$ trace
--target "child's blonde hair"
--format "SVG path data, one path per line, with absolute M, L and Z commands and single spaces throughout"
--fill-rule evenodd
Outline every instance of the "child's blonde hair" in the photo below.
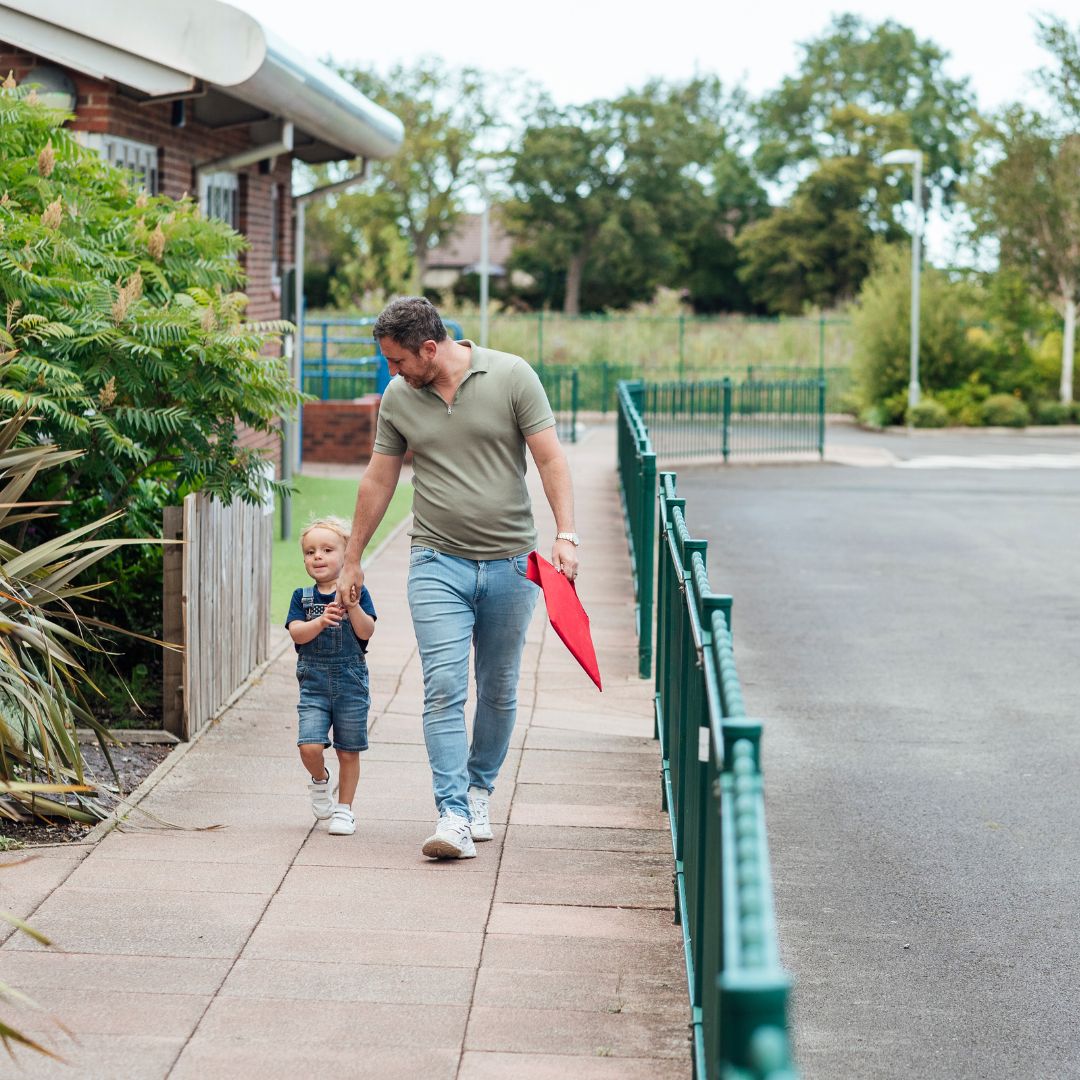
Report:
M 328 515 L 310 520 L 301 533 L 299 540 L 302 550 L 307 535 L 312 530 L 318 528 L 326 529 L 337 534 L 342 538 L 343 542 L 347 544 L 351 533 L 351 523 L 336 515 Z

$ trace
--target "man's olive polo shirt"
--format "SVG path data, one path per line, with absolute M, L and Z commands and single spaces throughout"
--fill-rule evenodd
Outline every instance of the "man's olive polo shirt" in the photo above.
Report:
M 381 397 L 374 451 L 397 457 L 412 449 L 414 484 L 412 543 L 451 555 L 478 560 L 509 558 L 535 549 L 537 538 L 526 481 L 526 437 L 556 424 L 550 406 L 537 375 L 522 358 L 465 342 L 472 349 L 471 365 L 450 407 L 433 388 L 411 388 L 400 376 L 392 380 Z

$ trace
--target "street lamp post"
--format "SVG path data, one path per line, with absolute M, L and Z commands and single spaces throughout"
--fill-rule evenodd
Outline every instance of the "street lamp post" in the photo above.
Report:
M 916 149 L 898 149 L 884 155 L 881 162 L 886 165 L 914 165 L 913 183 L 914 187 L 914 223 L 912 233 L 911 305 L 910 318 L 910 366 L 908 396 L 908 407 L 912 410 L 920 401 L 919 364 L 920 267 L 921 249 L 922 183 L 923 152 Z

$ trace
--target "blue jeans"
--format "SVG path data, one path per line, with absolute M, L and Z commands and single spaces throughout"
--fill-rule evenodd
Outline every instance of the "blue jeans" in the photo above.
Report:
M 518 674 L 525 638 L 539 590 L 526 578 L 527 554 L 507 559 L 477 561 L 447 555 L 430 548 L 413 547 L 410 556 L 408 597 L 424 675 L 424 732 L 437 810 L 469 816 L 467 796 L 469 785 L 492 790 L 507 751 L 516 716 Z M 471 748 L 466 733 L 464 707 L 468 694 L 470 645 L 475 645 L 476 707 Z

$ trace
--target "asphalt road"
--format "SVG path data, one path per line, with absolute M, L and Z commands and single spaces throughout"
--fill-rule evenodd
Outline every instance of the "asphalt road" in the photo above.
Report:
M 1080 469 L 859 468 L 803 464 L 787 466 L 680 467 L 677 478 L 692 534 L 708 539 L 711 586 L 733 594 L 736 653 L 749 713 L 765 719 L 765 759 L 770 839 L 784 961 L 795 975 L 796 1052 L 805 1078 L 827 1080 L 943 1077 L 1046 1080 L 1080 1074 Z M 961 435 L 911 440 L 849 432 L 840 437 L 877 439 L 913 458 L 924 454 L 1077 453 L 1080 441 Z

